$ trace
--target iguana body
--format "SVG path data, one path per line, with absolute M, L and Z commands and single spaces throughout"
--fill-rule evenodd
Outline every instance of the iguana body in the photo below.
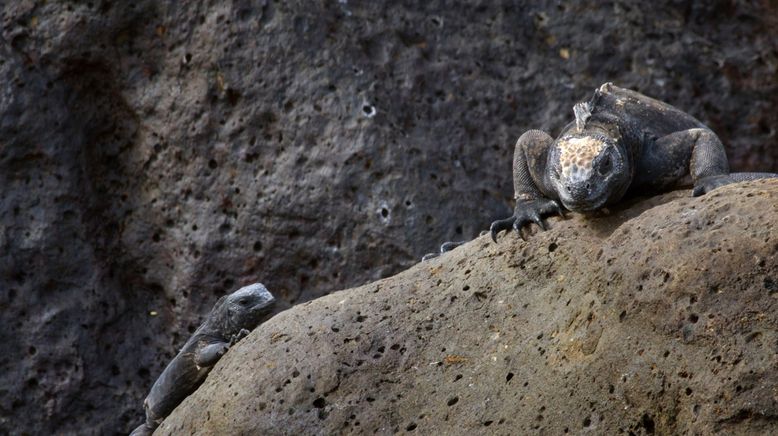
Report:
M 522 227 L 533 222 L 544 228 L 542 217 L 562 213 L 562 208 L 577 212 L 591 212 L 619 201 L 627 194 L 649 194 L 672 189 L 689 174 L 694 185 L 693 196 L 702 195 L 720 186 L 741 181 L 778 176 L 771 173 L 730 173 L 724 147 L 716 135 L 705 125 L 690 115 L 672 106 L 636 92 L 607 83 L 598 88 L 589 102 L 574 105 L 575 122 L 568 124 L 555 140 L 540 130 L 530 130 L 519 138 L 514 151 L 513 172 L 516 206 L 513 216 L 493 223 L 490 230 L 494 240 L 499 231 L 513 228 L 521 234 Z
M 778 176 L 771 173 L 730 173 L 724 147 L 716 135 L 705 125 L 690 115 L 672 106 L 636 92 L 606 83 L 596 90 L 590 101 L 574 105 L 575 121 L 567 125 L 556 139 L 539 130 L 526 131 L 516 142 L 513 161 L 513 176 L 516 205 L 513 216 L 493 222 L 489 231 L 495 241 L 498 232 L 512 228 L 522 235 L 521 229 L 532 222 L 545 229 L 543 218 L 555 214 L 563 214 L 563 210 L 587 213 L 618 202 L 626 195 L 655 193 L 672 189 L 690 175 L 694 186 L 693 196 L 702 195 L 718 187 L 735 182 Z M 448 242 L 441 247 L 441 253 L 462 244 Z M 436 256 L 430 253 L 425 259 Z
M 189 395 L 203 382 L 213 366 L 226 352 L 229 347 L 247 334 L 267 317 L 275 301 L 274 296 L 262 285 L 257 283 L 242 288 L 220 299 L 209 314 L 205 321 L 194 333 L 164 370 L 154 384 L 144 402 L 147 421 L 132 432 L 130 436 L 150 435 L 157 426 Z

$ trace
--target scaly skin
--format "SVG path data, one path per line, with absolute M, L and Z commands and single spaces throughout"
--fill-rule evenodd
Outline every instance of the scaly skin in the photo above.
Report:
M 194 333 L 157 379 L 144 402 L 146 421 L 132 432 L 131 436 L 150 435 L 159 424 L 188 396 L 198 388 L 217 361 L 225 354 L 230 347 L 244 337 L 267 317 L 275 302 L 274 296 L 261 284 L 257 283 L 242 288 L 218 300 L 204 322 Z

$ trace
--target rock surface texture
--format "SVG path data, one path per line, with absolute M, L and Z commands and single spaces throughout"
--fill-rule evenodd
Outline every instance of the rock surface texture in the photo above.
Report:
M 778 429 L 778 180 L 731 185 L 694 200 L 686 190 L 647 200 L 599 218 L 553 221 L 553 228 L 524 242 L 514 236 L 493 244 L 486 235 L 431 262 L 422 263 L 394 277 L 330 295 L 293 308 L 261 326 L 222 359 L 201 388 L 164 421 L 156 434 L 383 434 L 414 432 L 421 434 L 527 434 L 539 431 L 549 434 L 774 434 Z
M 0 325 L 0 344 L 0 433 L 69 434 L 128 432 L 142 417 L 140 404 L 151 384 L 219 296 L 241 285 L 260 280 L 283 300 L 298 302 L 396 274 L 445 240 L 469 239 L 511 210 L 511 154 L 516 137 L 531 127 L 555 132 L 571 119 L 571 106 L 607 80 L 675 104 L 710 125 L 726 143 L 734 170 L 778 171 L 775 128 L 778 124 L 778 22 L 774 3 L 609 2 L 379 1 L 188 1 L 49 1 L 0 1 Z

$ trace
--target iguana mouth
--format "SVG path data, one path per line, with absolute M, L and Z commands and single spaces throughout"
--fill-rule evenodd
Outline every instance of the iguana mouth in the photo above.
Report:
M 252 314 L 261 315 L 270 312 L 275 304 L 275 299 L 263 302 L 255 305 L 251 307 L 250 311 Z
M 577 202 L 577 201 L 571 199 L 569 200 L 562 198 L 560 199 L 565 208 L 573 212 L 586 213 L 594 212 L 604 207 L 608 199 L 608 195 L 602 195 L 593 201 L 590 200 Z

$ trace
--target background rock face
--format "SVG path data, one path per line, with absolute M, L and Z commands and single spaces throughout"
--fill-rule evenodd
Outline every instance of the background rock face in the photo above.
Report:
M 432 262 L 424 262 L 394 277 L 318 299 L 286 311 L 258 328 L 219 362 L 204 384 L 165 420 L 157 434 L 317 434 L 418 432 L 422 434 L 530 434 L 538 431 L 549 434 L 774 434 L 778 429 L 778 372 L 776 348 L 778 337 L 778 180 L 726 187 L 698 199 L 688 198 L 688 190 L 645 201 L 607 217 L 554 221 L 554 228 L 523 242 L 512 234 L 494 245 L 486 235 Z
M 0 5 L 0 324 L 0 340 L 6 351 L 0 358 L 0 433 L 107 432 L 130 430 L 142 417 L 140 403 L 157 375 L 218 296 L 257 279 L 288 302 L 298 302 L 397 273 L 445 240 L 469 238 L 511 209 L 510 159 L 514 140 L 527 128 L 559 129 L 571 116 L 571 106 L 608 79 L 675 104 L 708 123 L 724 140 L 736 170 L 778 170 L 775 128 L 778 124 L 778 24 L 775 7 L 716 2 L 703 6 L 633 2 L 559 4 L 555 2 L 413 2 L 269 1 L 196 2 L 18 1 Z

